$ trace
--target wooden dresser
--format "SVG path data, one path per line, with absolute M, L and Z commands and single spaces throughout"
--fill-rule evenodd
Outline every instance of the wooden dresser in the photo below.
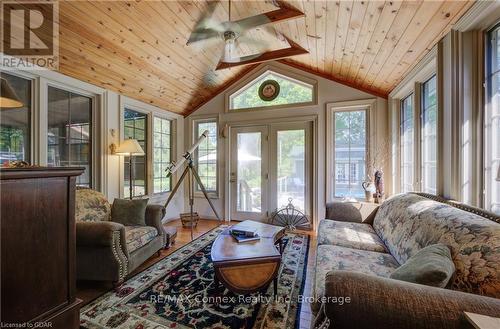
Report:
M 44 327 L 70 329 L 79 327 L 79 305 L 81 301 L 76 298 L 75 255 L 75 178 L 83 172 L 83 168 L 25 168 L 21 169 L 0 169 L 0 193 L 1 207 L 0 211 L 1 241 L 1 303 L 0 324 L 26 324 L 21 328 Z

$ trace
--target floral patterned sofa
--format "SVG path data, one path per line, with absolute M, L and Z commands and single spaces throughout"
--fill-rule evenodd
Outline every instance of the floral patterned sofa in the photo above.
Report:
M 76 194 L 75 210 L 76 228 L 77 280 L 96 280 L 120 282 L 131 272 L 141 264 L 165 246 L 168 239 L 167 235 L 163 228 L 161 221 L 165 213 L 164 207 L 157 205 L 147 205 L 145 219 L 147 226 L 127 226 L 111 221 L 111 207 L 104 195 L 99 192 L 89 189 L 77 189 Z
M 313 294 L 315 298 L 312 307 L 317 316 L 313 326 L 323 328 L 470 328 L 463 311 L 500 317 L 500 244 L 500 217 L 482 210 L 422 193 L 409 193 L 397 195 L 387 200 L 379 207 L 366 203 L 332 203 L 327 206 L 327 217 L 319 226 Z M 449 247 L 456 270 L 449 289 L 444 289 L 395 280 L 389 278 L 392 272 L 423 247 L 441 242 Z M 346 297 L 350 298 L 349 303 L 345 302 Z M 344 298 L 344 302 L 339 302 L 340 297 Z

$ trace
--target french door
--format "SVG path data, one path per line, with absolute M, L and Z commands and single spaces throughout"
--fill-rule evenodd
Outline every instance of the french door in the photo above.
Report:
M 311 123 L 283 123 L 266 125 L 238 127 L 231 129 L 230 151 L 230 207 L 232 220 L 244 220 L 248 219 L 266 222 L 275 210 L 286 206 L 291 202 L 296 208 L 309 216 L 311 207 L 311 170 L 312 166 L 311 139 Z

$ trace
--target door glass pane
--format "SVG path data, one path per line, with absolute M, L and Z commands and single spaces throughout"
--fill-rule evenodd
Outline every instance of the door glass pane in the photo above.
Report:
M 359 111 L 341 111 L 335 112 L 334 122 L 335 130 L 334 140 L 335 150 L 335 166 L 333 174 L 334 176 L 334 197 L 344 197 L 360 199 L 365 199 L 365 194 L 361 184 L 365 180 L 366 162 L 366 110 Z
M 30 162 L 30 125 L 31 103 L 31 81 L 26 79 L 4 73 L 0 76 L 6 80 L 24 106 L 20 108 L 0 108 L 0 165 L 6 165 L 10 162 L 19 160 Z
M 262 208 L 262 181 L 261 168 L 262 164 L 261 151 L 261 132 L 252 132 L 250 133 L 238 133 L 237 138 L 237 211 L 244 212 L 253 212 L 260 213 Z
M 88 97 L 69 92 L 64 90 L 49 86 L 48 91 L 48 147 L 47 162 L 48 166 L 70 166 L 85 167 L 84 173 L 77 177 L 77 185 L 87 187 L 91 187 L 91 175 L 92 171 L 91 164 L 92 163 L 91 156 L 92 140 L 91 135 L 92 99 Z
M 292 203 L 294 207 L 304 212 L 305 210 L 305 130 L 296 130 L 278 131 L 277 136 L 277 192 L 278 208 L 284 207 L 289 203 L 289 199 L 292 199 Z

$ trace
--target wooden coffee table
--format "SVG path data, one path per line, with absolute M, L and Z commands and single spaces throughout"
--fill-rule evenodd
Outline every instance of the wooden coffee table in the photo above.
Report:
M 282 243 L 282 239 L 285 233 L 284 227 L 280 227 L 248 220 L 246 220 L 231 227 L 233 228 L 254 230 L 260 235 L 260 240 L 238 243 L 229 233 L 230 227 L 217 237 L 213 243 L 211 251 L 211 256 L 214 267 L 216 287 L 221 282 L 225 287 L 234 292 L 240 294 L 248 294 L 261 290 L 266 287 L 274 280 L 274 294 L 277 295 L 277 277 L 281 263 Z

